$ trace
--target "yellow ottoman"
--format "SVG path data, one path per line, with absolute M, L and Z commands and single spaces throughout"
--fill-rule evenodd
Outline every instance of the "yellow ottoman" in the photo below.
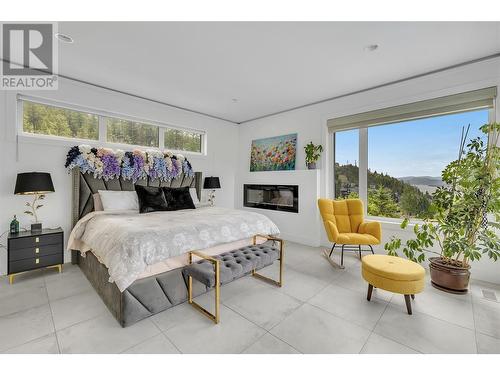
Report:
M 424 281 L 425 271 L 422 266 L 414 262 L 398 257 L 386 255 L 375 254 L 362 257 L 362 276 L 368 283 L 368 291 L 367 298 L 370 302 L 373 287 L 404 295 L 408 314 L 412 314 L 410 295 L 413 300 L 416 294 L 421 292 L 424 288 Z

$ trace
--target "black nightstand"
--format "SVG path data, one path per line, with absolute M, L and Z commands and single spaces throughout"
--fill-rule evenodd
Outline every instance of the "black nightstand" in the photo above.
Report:
M 9 234 L 8 239 L 8 273 L 10 285 L 13 283 L 15 275 L 25 272 L 41 268 L 58 268 L 59 272 L 62 272 L 62 265 L 64 261 L 64 231 L 60 228 L 55 229 L 44 229 L 40 232 L 33 233 L 30 231 L 25 231 L 14 234 Z

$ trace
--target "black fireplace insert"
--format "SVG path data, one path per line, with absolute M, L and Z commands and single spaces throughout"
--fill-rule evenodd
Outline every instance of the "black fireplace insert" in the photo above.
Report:
M 244 206 L 271 210 L 291 212 L 298 213 L 298 185 L 268 185 L 244 184 Z

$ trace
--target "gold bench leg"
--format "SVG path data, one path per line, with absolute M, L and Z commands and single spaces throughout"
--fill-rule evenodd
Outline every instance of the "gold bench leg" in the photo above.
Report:
M 256 245 L 257 238 L 262 238 L 270 240 L 280 242 L 279 269 L 279 282 L 273 279 L 259 274 L 255 270 L 252 270 L 252 276 L 253 276 L 267 282 L 279 287 L 283 287 L 283 278 L 284 256 L 284 240 L 278 238 L 262 235 L 255 235 L 253 238 L 253 245 Z
M 192 251 L 193 252 L 189 252 L 189 264 L 192 264 L 192 259 L 193 255 L 194 255 L 209 261 L 214 265 L 215 277 L 215 314 L 211 313 L 193 300 L 193 292 L 192 288 L 193 280 L 191 276 L 188 276 L 188 301 L 192 306 L 210 319 L 217 325 L 220 321 L 220 270 L 219 261 L 214 258 L 205 255 L 201 253 Z

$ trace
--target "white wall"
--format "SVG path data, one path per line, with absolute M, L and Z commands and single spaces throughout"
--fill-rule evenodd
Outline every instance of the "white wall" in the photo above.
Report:
M 297 170 L 289 171 L 254 172 L 246 176 L 241 183 L 234 190 L 243 198 L 243 184 L 273 184 L 298 185 L 299 205 L 299 213 L 295 213 L 279 211 L 265 210 L 253 208 L 243 207 L 241 198 L 239 208 L 262 213 L 271 219 L 279 227 L 282 237 L 292 241 L 313 246 L 320 246 L 320 232 L 321 224 L 316 205 L 310 204 L 310 199 L 302 199 L 302 197 L 319 197 L 320 181 L 320 174 L 318 170 Z
M 244 182 L 251 183 L 255 178 L 249 170 L 249 153 L 252 139 L 298 132 L 297 169 L 305 169 L 303 146 L 310 141 L 323 144 L 326 149 L 321 160 L 320 183 L 320 196 L 329 196 L 328 181 L 332 181 L 330 166 L 333 160 L 329 146 L 329 136 L 326 126 L 326 119 L 378 109 L 481 88 L 500 85 L 500 59 L 492 59 L 388 86 L 349 96 L 242 124 L 239 131 L 239 156 L 235 203 L 237 207 L 242 207 L 242 198 L 241 187 Z M 284 218 L 278 220 L 277 225 L 286 229 L 283 233 L 299 233 L 309 240 L 310 246 L 321 242 L 325 247 L 329 244 L 322 228 L 319 233 L 311 228 L 301 226 L 311 217 L 301 214 L 301 220 L 292 222 Z M 472 274 L 474 278 L 492 282 L 500 283 L 500 262 L 494 263 L 485 259 L 474 264 Z M 396 224 L 383 224 L 384 240 L 394 233 L 405 237 Z M 305 205 L 316 206 L 316 196 L 312 194 L 308 196 L 301 196 L 299 200 L 306 200 Z M 500 121 L 500 113 L 497 98 L 496 117 Z M 271 182 L 276 177 L 270 175 L 268 180 Z M 377 250 L 382 252 L 383 248 Z
M 100 110 L 183 127 L 203 130 L 207 131 L 207 156 L 188 156 L 195 170 L 203 172 L 203 176 L 212 175 L 220 177 L 222 189 L 217 191 L 217 204 L 226 207 L 234 207 L 234 179 L 236 166 L 237 134 L 237 126 L 232 123 L 200 115 L 141 99 L 69 80 L 60 79 L 58 91 L 23 92 L 22 94 L 44 98 Z M 21 139 L 16 146 L 16 92 L 0 91 L 0 229 L 0 233 L 7 229 L 13 215 L 17 214 L 22 226 L 29 227 L 30 223 L 29 218 L 23 214 L 25 197 L 13 195 L 16 176 L 18 172 L 42 171 L 51 173 L 56 192 L 47 195 L 44 208 L 40 209 L 40 218 L 45 226 L 63 226 L 67 240 L 71 223 L 71 179 L 64 167 L 65 157 L 69 147 L 80 142 L 56 142 L 37 139 L 29 140 Z M 0 274 L 6 274 L 6 249 L 0 249 Z M 6 244 L 5 235 L 0 243 Z M 66 254 L 66 261 L 70 261 L 69 254 Z

